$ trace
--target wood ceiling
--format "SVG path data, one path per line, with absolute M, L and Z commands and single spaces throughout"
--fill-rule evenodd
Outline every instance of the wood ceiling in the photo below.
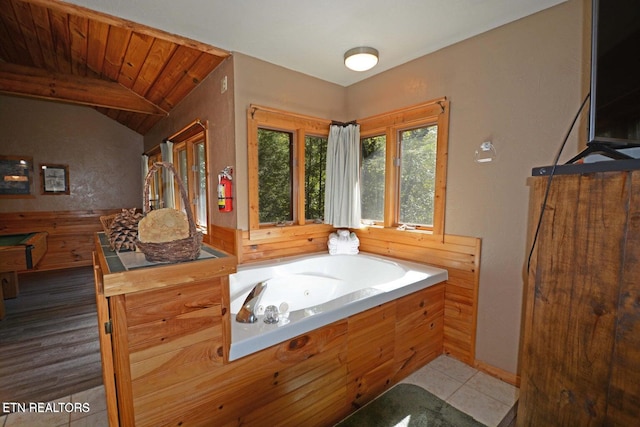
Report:
M 94 106 L 100 112 L 143 135 L 164 117 L 230 54 L 224 50 L 108 15 L 56 0 L 0 0 L 0 93 Z

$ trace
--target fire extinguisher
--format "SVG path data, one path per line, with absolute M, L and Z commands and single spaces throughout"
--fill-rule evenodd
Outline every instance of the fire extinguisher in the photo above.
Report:
M 220 212 L 231 212 L 233 207 L 232 206 L 232 174 L 233 170 L 231 166 L 228 166 L 221 171 L 218 175 L 218 207 Z

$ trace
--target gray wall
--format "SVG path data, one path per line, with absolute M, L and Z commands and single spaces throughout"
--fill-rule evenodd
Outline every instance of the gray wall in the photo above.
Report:
M 482 249 L 476 359 L 513 373 L 517 371 L 523 288 L 523 269 L 528 249 L 527 241 L 528 195 L 527 178 L 534 166 L 550 165 L 588 89 L 590 57 L 589 48 L 590 1 L 572 0 L 423 57 L 347 88 L 349 117 L 360 118 L 446 95 L 451 102 L 446 218 L 445 233 L 481 237 Z M 586 140 L 586 110 L 577 129 L 573 132 L 562 160 L 569 160 Z M 497 161 L 481 164 L 474 162 L 474 152 L 484 140 L 492 140 L 497 152 Z
M 0 212 L 45 211 L 55 211 L 141 207 L 142 203 L 141 165 L 140 158 L 143 150 L 142 136 L 89 107 L 0 95 L 0 155 L 31 156 L 34 164 L 34 179 L 33 198 L 21 199 L 0 199 Z M 70 195 L 40 195 L 40 177 L 38 167 L 40 163 L 65 164 L 69 166 Z

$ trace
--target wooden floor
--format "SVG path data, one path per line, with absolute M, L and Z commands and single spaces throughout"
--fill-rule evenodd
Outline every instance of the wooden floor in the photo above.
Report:
M 92 388 L 102 383 L 93 274 L 91 266 L 72 269 L 30 273 L 19 275 L 20 294 L 18 298 L 5 300 L 6 316 L 0 323 L 0 402 L 44 402 Z

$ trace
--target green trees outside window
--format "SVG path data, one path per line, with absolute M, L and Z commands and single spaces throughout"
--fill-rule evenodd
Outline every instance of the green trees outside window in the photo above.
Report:
M 325 183 L 327 147 L 328 140 L 326 137 L 306 136 L 305 141 L 305 215 L 307 220 L 320 220 L 324 218 Z
M 293 150 L 293 133 L 266 129 L 258 129 L 258 177 L 259 213 L 260 223 L 275 223 L 293 220 L 293 197 L 292 192 L 293 170 L 292 166 Z
M 386 135 L 379 135 L 361 139 L 361 169 L 360 173 L 361 195 L 361 207 L 362 217 L 364 222 L 382 222 L 384 217 L 385 174 L 386 150 Z
M 400 146 L 400 179 L 399 202 L 399 222 L 405 224 L 415 224 L 433 226 L 436 168 L 437 125 L 414 129 L 401 131 L 399 136 Z

